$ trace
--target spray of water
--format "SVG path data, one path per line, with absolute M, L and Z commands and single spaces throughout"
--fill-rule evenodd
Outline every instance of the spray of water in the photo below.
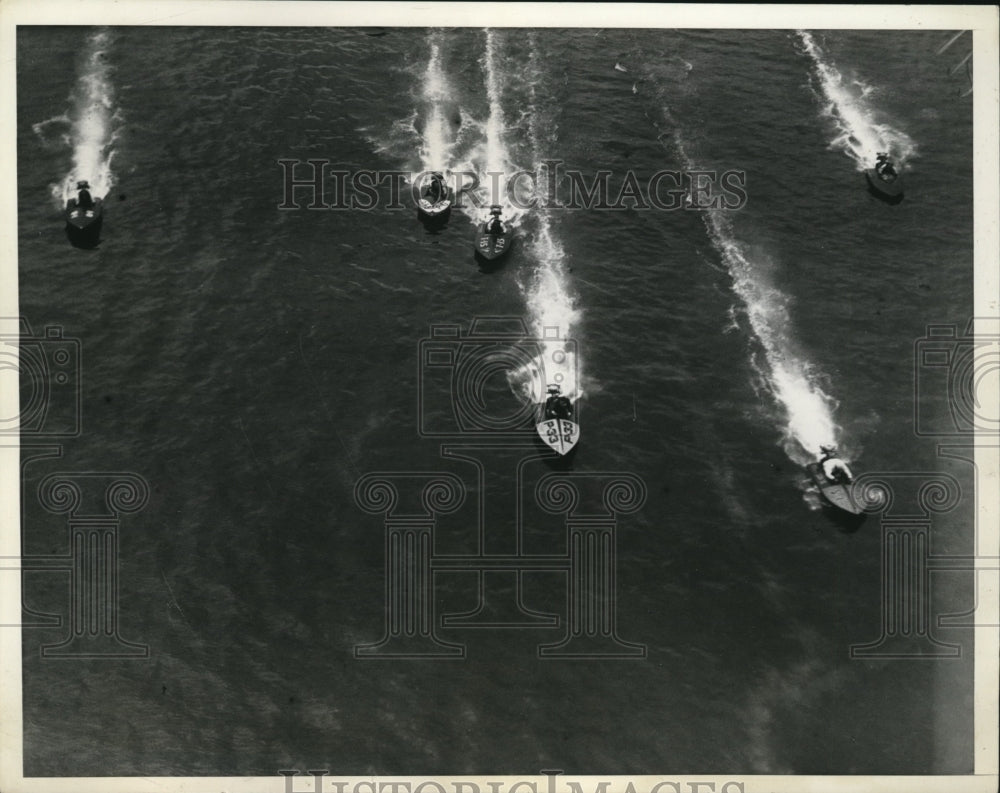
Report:
M 756 343 L 751 363 L 759 378 L 758 391 L 768 394 L 781 410 L 781 446 L 790 459 L 801 466 L 814 461 L 823 445 L 840 445 L 840 429 L 833 417 L 838 403 L 823 390 L 821 376 L 797 347 L 789 310 L 790 298 L 773 284 L 769 274 L 770 263 L 758 256 L 751 255 L 733 231 L 730 217 L 724 209 L 702 210 L 702 217 L 709 237 L 732 280 L 733 289 L 742 305 L 736 312 L 745 317 Z M 673 133 L 660 135 L 660 140 L 669 140 L 687 171 L 702 170 L 687 154 L 685 142 L 668 108 L 664 107 L 661 114 Z
M 888 124 L 876 122 L 876 112 L 869 102 L 873 89 L 859 81 L 848 82 L 824 54 L 808 31 L 797 31 L 804 52 L 811 58 L 823 105 L 822 116 L 831 119 L 835 129 L 835 136 L 830 142 L 830 147 L 844 151 L 855 163 L 859 171 L 873 167 L 878 152 L 887 152 L 899 165 L 905 165 L 906 161 L 916 155 L 916 145 L 907 135 Z
M 422 97 L 428 108 L 427 116 L 424 128 L 420 155 L 423 171 L 444 171 L 449 169 L 452 146 L 454 142 L 446 109 L 450 101 L 451 90 L 441 65 L 441 50 L 440 43 L 436 38 L 431 41 L 430 55 L 424 76 Z
M 477 200 L 483 205 L 480 211 L 475 211 L 470 200 L 465 208 L 474 224 L 487 219 L 491 202 L 501 204 L 504 220 L 514 226 L 522 225 L 527 211 L 512 204 L 507 197 L 507 178 L 518 170 L 508 148 L 509 129 L 504 106 L 505 86 L 513 73 L 504 68 L 511 60 L 503 58 L 503 39 L 496 31 L 486 30 L 482 66 L 488 102 L 488 118 L 478 120 L 457 102 L 442 63 L 442 43 L 438 34 L 432 32 L 429 42 L 430 54 L 418 95 L 419 109 L 394 124 L 388 140 L 371 139 L 378 150 L 405 156 L 419 147 L 421 169 L 447 173 L 474 172 L 482 178 Z M 559 384 L 563 393 L 577 400 L 582 394 L 579 356 L 575 344 L 580 315 L 570 292 L 564 251 L 544 210 L 537 210 L 537 234 L 523 249 L 535 265 L 522 279 L 520 286 L 527 307 L 529 326 L 540 353 L 529 364 L 508 374 L 512 389 L 524 399 L 536 403 L 544 400 L 546 385 Z M 533 160 L 539 163 L 554 134 L 554 122 L 537 120 L 546 113 L 534 96 L 543 74 L 532 33 L 532 56 L 526 71 L 530 94 L 522 117 L 529 120 Z M 530 188 L 530 181 L 525 179 L 520 186 Z
M 455 190 L 472 186 L 473 174 L 477 172 L 476 153 L 482 149 L 486 126 L 460 104 L 455 88 L 446 72 L 444 40 L 440 32 L 431 31 L 427 40 L 429 56 L 421 75 L 420 84 L 414 96 L 415 107 L 408 115 L 395 121 L 387 135 L 385 130 L 362 130 L 378 153 L 387 154 L 404 161 L 410 170 L 409 183 L 424 186 L 430 172 L 440 172 Z
M 480 126 L 460 104 L 446 70 L 444 39 L 439 31 L 430 31 L 426 41 L 429 54 L 426 64 L 419 72 L 419 82 L 412 96 L 413 106 L 408 114 L 395 120 L 388 129 L 380 126 L 359 129 L 373 147 L 375 152 L 400 161 L 409 172 L 408 180 L 411 185 L 424 186 L 431 172 L 441 172 L 448 183 L 457 189 L 472 179 L 462 173 L 472 171 L 471 163 L 463 152 L 470 148 L 469 137 L 478 140 L 480 136 L 476 131 Z
M 480 60 L 488 101 L 488 114 L 484 121 L 463 104 L 447 73 L 445 41 L 440 32 L 433 31 L 428 36 L 429 57 L 422 73 L 412 112 L 394 122 L 390 130 L 362 130 L 377 152 L 391 155 L 405 161 L 411 170 L 410 183 L 416 183 L 433 171 L 441 172 L 454 188 L 470 189 L 477 178 L 479 185 L 474 196 L 463 198 L 462 208 L 474 225 L 489 219 L 489 206 L 497 203 L 503 208 L 503 220 L 516 226 L 524 211 L 507 198 L 507 181 L 518 169 L 508 151 L 505 140 L 508 130 L 504 110 L 504 72 L 499 52 L 502 43 L 494 31 L 486 30 L 484 55 Z
M 526 301 L 531 328 L 539 348 L 539 354 L 530 364 L 509 374 L 512 387 L 524 398 L 536 403 L 544 400 L 547 385 L 559 385 L 562 393 L 575 401 L 584 395 L 582 385 L 582 361 L 576 332 L 581 315 L 568 289 L 569 281 L 565 266 L 565 252 L 551 228 L 548 217 L 541 215 L 538 220 L 538 232 L 528 251 L 536 266 L 520 287 Z
M 789 313 L 789 298 L 772 284 L 763 265 L 751 259 L 732 233 L 722 210 L 708 210 L 703 217 L 713 245 L 720 253 L 733 281 L 733 289 L 744 305 L 746 318 L 763 354 L 752 361 L 764 388 L 784 410 L 782 446 L 789 458 L 801 465 L 815 460 L 821 446 L 838 444 L 839 429 L 833 418 L 837 403 L 823 391 L 818 374 L 806 358 L 796 351 L 794 332 Z
M 521 286 L 528 310 L 531 325 L 542 351 L 531 367 L 513 374 L 512 381 L 518 384 L 525 397 L 536 402 L 543 401 L 546 385 L 559 384 L 563 394 L 576 401 L 583 396 L 582 377 L 582 360 L 576 336 L 582 315 L 571 292 L 571 283 L 566 263 L 566 253 L 553 228 L 548 210 L 540 209 L 536 212 L 537 231 L 528 250 L 535 266 Z M 528 129 L 536 173 L 544 173 L 542 162 L 547 147 L 554 137 L 554 123 L 543 110 L 548 103 L 538 97 L 544 74 L 534 33 L 529 38 L 531 54 L 527 76 L 529 95 Z M 545 178 L 540 178 L 539 185 L 545 184 Z
M 486 204 L 480 211 L 476 220 L 481 222 L 489 217 L 489 205 L 501 205 L 504 219 L 515 226 L 526 211 L 510 200 L 508 180 L 519 170 L 509 152 L 506 141 L 507 123 L 503 104 L 504 92 L 504 71 L 501 66 L 500 41 L 496 31 L 488 28 L 485 32 L 485 48 L 482 61 L 489 107 L 489 114 L 484 126 L 484 142 L 480 160 L 483 182 L 480 193 Z
M 115 183 L 112 167 L 115 127 L 121 118 L 115 113 L 113 88 L 111 80 L 111 66 L 106 55 L 111 36 L 105 31 L 94 33 L 88 40 L 86 53 L 80 69 L 79 78 L 72 97 L 72 107 L 69 113 L 70 125 L 68 140 L 72 148 L 72 170 L 59 182 L 52 185 L 52 196 L 62 208 L 70 197 L 75 195 L 77 181 L 89 181 L 92 196 L 105 198 Z
M 489 103 L 489 116 L 486 123 L 485 160 L 485 173 L 491 176 L 490 190 L 492 194 L 491 201 L 503 205 L 503 198 L 506 193 L 506 175 L 509 165 L 503 139 L 505 120 L 502 102 L 502 93 L 496 60 L 496 33 L 492 30 L 487 30 L 485 52 L 483 61 L 486 78 L 486 85 Z

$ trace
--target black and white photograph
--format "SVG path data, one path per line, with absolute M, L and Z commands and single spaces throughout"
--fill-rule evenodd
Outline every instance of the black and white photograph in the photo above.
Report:
M 998 785 L 1000 350 L 998 16 L 997 6 L 771 6 L 562 3 L 116 2 L 2 1 L 3 234 L 0 238 L 0 790 L 6 793 L 65 791 L 331 793 L 755 793 L 852 790 L 985 793 Z

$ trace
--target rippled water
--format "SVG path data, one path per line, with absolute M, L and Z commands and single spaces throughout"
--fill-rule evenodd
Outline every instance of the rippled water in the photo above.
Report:
M 966 323 L 972 308 L 972 99 L 936 53 L 949 34 L 879 32 L 503 30 L 390 31 L 381 38 L 341 29 L 19 29 L 18 39 L 18 220 L 21 311 L 37 329 L 55 323 L 82 342 L 82 432 L 59 459 L 27 468 L 29 479 L 54 470 L 135 470 L 151 484 L 151 504 L 122 523 L 121 634 L 151 647 L 148 661 L 41 662 L 37 647 L 59 631 L 24 631 L 26 775 L 275 775 L 280 768 L 334 768 L 343 773 L 524 773 L 559 767 L 570 773 L 970 773 L 971 634 L 952 628 L 943 638 L 969 648 L 962 659 L 946 663 L 849 660 L 848 646 L 877 640 L 881 616 L 878 518 L 846 534 L 820 509 L 801 472 L 820 443 L 837 442 L 858 471 L 946 471 L 971 487 L 970 466 L 936 457 L 934 444 L 913 434 L 913 348 L 929 323 Z M 540 358 L 575 343 L 562 375 L 579 402 L 583 435 L 574 471 L 631 471 L 646 483 L 646 505 L 621 519 L 617 545 L 618 634 L 648 648 L 645 660 L 539 661 L 535 645 L 559 640 L 561 629 L 451 631 L 469 650 L 464 662 L 355 661 L 354 646 L 379 640 L 384 623 L 383 525 L 354 504 L 354 484 L 369 470 L 453 471 L 488 502 L 489 543 L 509 540 L 508 467 L 477 486 L 475 469 L 418 433 L 419 345 L 434 326 L 487 316 L 520 317 L 533 334 L 556 327 Z M 407 211 L 282 210 L 282 159 L 312 159 L 340 169 L 512 171 L 560 158 L 565 169 L 649 177 L 660 169 L 745 171 L 748 203 L 741 211 L 509 209 L 519 239 L 502 268 L 486 273 L 472 261 L 473 226 L 483 212 L 455 210 L 446 227 L 431 234 Z M 107 208 L 101 247 L 77 251 L 61 235 L 62 184 L 99 169 Z M 888 146 L 906 167 L 906 200 L 890 207 L 867 193 L 859 166 L 873 145 Z M 540 385 L 527 371 L 486 383 L 488 409 L 511 413 Z M 440 526 L 441 553 L 469 552 L 477 516 L 472 500 Z M 559 519 L 526 508 L 533 553 L 559 553 L 566 533 Z M 29 504 L 25 546 L 54 553 L 66 528 Z M 969 505 L 934 522 L 938 546 L 970 552 Z M 526 576 L 531 608 L 562 612 L 560 574 Z M 473 580 L 439 575 L 442 614 L 474 608 Z M 940 612 L 971 608 L 969 582 L 956 575 L 934 582 Z M 36 577 L 25 585 L 34 608 L 58 610 L 65 582 Z

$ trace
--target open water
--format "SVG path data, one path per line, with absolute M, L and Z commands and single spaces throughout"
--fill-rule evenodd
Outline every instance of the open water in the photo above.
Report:
M 934 627 L 936 637 L 963 647 L 960 659 L 852 660 L 849 647 L 878 640 L 882 616 L 879 515 L 848 531 L 823 509 L 801 471 L 824 443 L 836 443 L 856 472 L 946 472 L 971 492 L 972 466 L 936 456 L 934 440 L 914 433 L 914 348 L 931 323 L 965 325 L 972 312 L 972 99 L 959 45 L 938 54 L 951 32 L 759 31 L 394 29 L 160 28 L 20 28 L 18 35 L 18 232 L 20 308 L 36 333 L 53 324 L 81 342 L 81 436 L 65 442 L 62 457 L 26 463 L 25 554 L 65 553 L 65 519 L 45 513 L 29 496 L 38 479 L 52 471 L 133 471 L 150 483 L 150 504 L 121 520 L 119 632 L 151 649 L 147 660 L 42 660 L 38 647 L 62 639 L 62 628 L 24 629 L 25 774 L 32 775 L 276 775 L 279 769 L 333 768 L 340 774 L 609 773 L 971 773 L 972 631 Z M 441 639 L 468 647 L 464 660 L 356 659 L 355 648 L 381 639 L 386 616 L 383 519 L 358 509 L 354 485 L 369 471 L 451 471 L 468 486 L 465 506 L 440 520 L 435 553 L 474 553 L 480 495 L 502 503 L 513 458 L 477 485 L 476 468 L 419 431 L 452 415 L 442 399 L 455 372 L 421 369 L 421 344 L 433 327 L 487 316 L 520 318 L 530 338 L 556 327 L 558 337 L 526 349 L 568 349 L 564 386 L 577 400 L 583 434 L 572 472 L 631 471 L 646 487 L 642 509 L 618 518 L 616 633 L 647 651 L 634 659 L 539 659 L 536 645 L 558 642 L 566 628 L 438 628 Z M 330 170 L 517 172 L 554 159 L 589 178 L 607 169 L 614 195 L 630 170 L 643 187 L 658 170 L 745 172 L 746 206 L 738 210 L 515 208 L 502 201 L 517 230 L 516 246 L 501 267 L 487 273 L 472 260 L 475 225 L 487 210 L 455 209 L 446 227 L 429 233 L 410 208 L 361 210 L 318 209 L 281 209 L 284 160 L 328 159 Z M 76 178 L 88 178 L 107 204 L 101 245 L 75 250 L 63 236 L 60 208 Z M 530 368 L 511 365 L 486 377 L 482 411 L 510 416 L 539 388 Z M 866 192 L 863 170 L 878 150 L 890 150 L 906 175 L 906 199 L 892 207 Z M 935 553 L 972 553 L 971 498 L 932 522 Z M 524 573 L 525 605 L 566 617 L 564 572 Z M 442 615 L 475 608 L 477 575 L 435 573 L 435 606 Z M 525 507 L 529 553 L 564 553 L 563 519 Z M 65 612 L 65 576 L 26 574 L 25 604 L 37 612 Z M 972 608 L 969 575 L 943 572 L 933 578 L 933 615 Z M 487 542 L 504 551 L 512 514 L 486 508 Z M 940 392 L 920 404 L 938 422 L 950 420 Z M 549 463 L 526 466 L 525 502 Z

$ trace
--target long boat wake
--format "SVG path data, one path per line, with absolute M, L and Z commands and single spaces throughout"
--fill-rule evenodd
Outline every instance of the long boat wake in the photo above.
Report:
M 535 264 L 534 269 L 522 278 L 521 289 L 527 305 L 531 327 L 539 341 L 540 353 L 532 365 L 512 374 L 512 382 L 518 384 L 525 398 L 538 402 L 544 401 L 546 385 L 559 385 L 563 394 L 575 402 L 583 396 L 582 377 L 582 357 L 576 339 L 582 315 L 571 292 L 571 280 L 567 269 L 565 251 L 553 228 L 549 210 L 539 208 L 534 214 L 537 219 L 537 232 L 528 250 Z M 535 35 L 529 37 L 531 48 L 528 79 L 529 93 L 529 135 L 537 179 L 536 192 L 541 192 L 541 185 L 545 183 L 543 161 L 554 136 L 553 125 L 541 108 L 552 104 L 539 101 L 538 94 L 542 87 L 542 71 Z
M 770 282 L 761 264 L 753 260 L 732 233 L 728 218 L 723 217 L 723 210 L 706 210 L 703 218 L 713 245 L 720 254 L 733 282 L 733 289 L 743 303 L 746 318 L 763 354 L 753 357 L 751 362 L 764 388 L 783 409 L 784 415 L 782 446 L 789 458 L 801 466 L 815 461 L 821 446 L 838 445 L 839 428 L 832 416 L 838 404 L 821 387 L 820 378 L 814 367 L 796 348 L 791 320 L 788 309 L 789 298 Z
M 488 219 L 490 205 L 500 205 L 504 222 L 518 228 L 530 217 L 533 236 L 518 235 L 519 243 L 535 266 L 518 278 L 527 309 L 532 346 L 538 351 L 530 362 L 507 374 L 513 393 L 528 402 L 544 402 L 547 385 L 560 385 L 563 394 L 575 400 L 582 396 L 580 361 L 574 337 L 581 316 L 571 292 L 565 253 L 545 209 L 525 210 L 523 201 L 512 201 L 510 179 L 520 170 L 514 161 L 504 104 L 508 88 L 522 76 L 505 70 L 503 34 L 487 28 L 481 65 L 489 112 L 484 122 L 457 105 L 443 63 L 440 35 L 432 32 L 429 41 L 430 54 L 418 96 L 418 110 L 398 123 L 390 145 L 381 145 L 380 150 L 404 146 L 404 141 L 396 139 L 406 130 L 419 149 L 422 172 L 439 171 L 447 175 L 471 171 L 479 175 L 480 185 L 473 195 L 464 196 L 461 207 L 475 225 Z M 541 163 L 554 125 L 547 119 L 544 103 L 534 100 L 544 75 L 532 33 L 527 77 L 529 134 L 533 161 Z M 518 198 L 524 200 L 537 188 L 526 175 L 516 186 Z
M 431 172 L 441 172 L 449 184 L 456 189 L 473 187 L 473 173 L 480 184 L 458 204 L 475 225 L 489 219 L 490 205 L 501 205 L 504 221 L 516 226 L 525 211 L 511 201 L 508 192 L 508 177 L 517 170 L 506 144 L 507 129 L 503 105 L 504 93 L 503 73 L 497 52 L 501 44 L 497 32 L 487 29 L 485 33 L 484 53 L 480 60 L 488 102 L 487 119 L 477 118 L 455 98 L 456 93 L 444 66 L 443 38 L 439 32 L 430 32 L 428 42 L 430 53 L 416 100 L 417 107 L 410 115 L 396 123 L 388 141 L 382 142 L 373 139 L 378 151 L 403 152 L 415 142 L 419 153 L 419 162 L 410 176 L 411 183 L 426 179 Z
M 414 113 L 409 122 L 420 137 L 420 172 L 410 175 L 411 184 L 425 178 L 432 172 L 440 172 L 456 191 L 467 184 L 466 178 L 458 175 L 471 169 L 471 164 L 460 152 L 465 146 L 465 138 L 470 131 L 477 131 L 480 126 L 454 99 L 455 93 L 442 64 L 441 34 L 434 32 L 430 34 L 430 54 L 423 78 L 420 98 L 421 110 Z
M 70 147 L 72 152 L 72 167 L 61 180 L 50 185 L 54 202 L 62 209 L 71 196 L 76 196 L 76 182 L 88 181 L 94 198 L 104 198 L 109 194 L 115 182 L 112 164 L 117 127 L 121 119 L 114 106 L 114 93 L 111 78 L 112 68 L 106 56 L 111 37 L 107 31 L 99 31 L 89 37 L 84 58 L 80 66 L 77 84 L 72 95 L 72 105 L 66 115 L 33 125 L 34 131 L 44 140 L 50 137 L 50 130 L 53 126 L 65 128 L 60 143 Z
M 742 304 L 733 313 L 744 316 L 756 345 L 750 362 L 758 376 L 757 391 L 769 395 L 782 412 L 780 444 L 790 460 L 801 466 L 815 461 L 822 445 L 841 445 L 841 429 L 833 418 L 838 403 L 823 390 L 821 374 L 797 346 L 789 310 L 790 298 L 773 283 L 769 276 L 770 263 L 752 255 L 736 236 L 726 209 L 706 209 L 701 212 L 708 236 L 732 280 L 732 289 Z M 702 170 L 687 154 L 685 142 L 669 109 L 664 104 L 660 111 L 666 126 L 674 132 L 660 135 L 661 141 L 671 141 L 683 167 L 689 172 Z
M 497 32 L 488 28 L 485 32 L 485 47 L 482 62 L 489 105 L 489 114 L 485 124 L 483 150 L 480 158 L 482 183 L 479 192 L 480 198 L 484 204 L 475 214 L 474 222 L 482 222 L 489 218 L 490 205 L 500 205 L 504 219 L 515 226 L 526 211 L 512 201 L 509 191 L 515 187 L 507 181 L 518 170 L 507 147 L 507 124 L 503 104 L 504 93 L 503 72 L 500 66 L 498 53 L 499 45 Z
M 897 164 L 902 165 L 916 154 L 916 145 L 906 134 L 887 123 L 877 123 L 877 114 L 869 101 L 873 89 L 857 80 L 849 82 L 826 57 L 809 32 L 800 30 L 798 34 L 803 51 L 811 58 L 818 89 L 817 95 L 823 103 L 822 116 L 832 120 L 836 134 L 830 142 L 831 148 L 842 150 L 855 162 L 857 170 L 863 171 L 873 166 L 878 152 L 887 152 Z
M 479 145 L 483 127 L 461 103 L 445 67 L 445 40 L 440 30 L 427 33 L 427 62 L 418 73 L 420 80 L 412 95 L 413 109 L 405 116 L 393 122 L 387 134 L 384 129 L 361 128 L 376 152 L 400 161 L 408 172 L 408 183 L 418 189 L 427 186 L 431 172 L 440 172 L 448 184 L 457 190 L 471 183 L 473 166 L 470 153 Z
M 451 160 L 455 139 L 456 113 L 459 125 L 461 121 L 460 111 L 452 106 L 452 90 L 441 66 L 441 47 L 437 36 L 432 34 L 429 57 L 422 88 L 422 97 L 427 107 L 427 114 L 423 126 L 420 153 L 422 169 L 426 171 L 445 171 L 450 169 L 453 164 Z
M 544 401 L 546 385 L 560 385 L 562 394 L 575 401 L 583 396 L 581 365 L 582 361 L 575 334 L 581 315 L 569 290 L 569 278 L 565 265 L 565 252 L 552 230 L 547 216 L 542 214 L 539 218 L 539 229 L 530 251 L 536 262 L 536 268 L 521 286 L 527 305 L 531 326 L 540 347 L 540 353 L 529 369 L 514 373 L 513 382 L 520 383 L 524 396 L 535 402 Z

